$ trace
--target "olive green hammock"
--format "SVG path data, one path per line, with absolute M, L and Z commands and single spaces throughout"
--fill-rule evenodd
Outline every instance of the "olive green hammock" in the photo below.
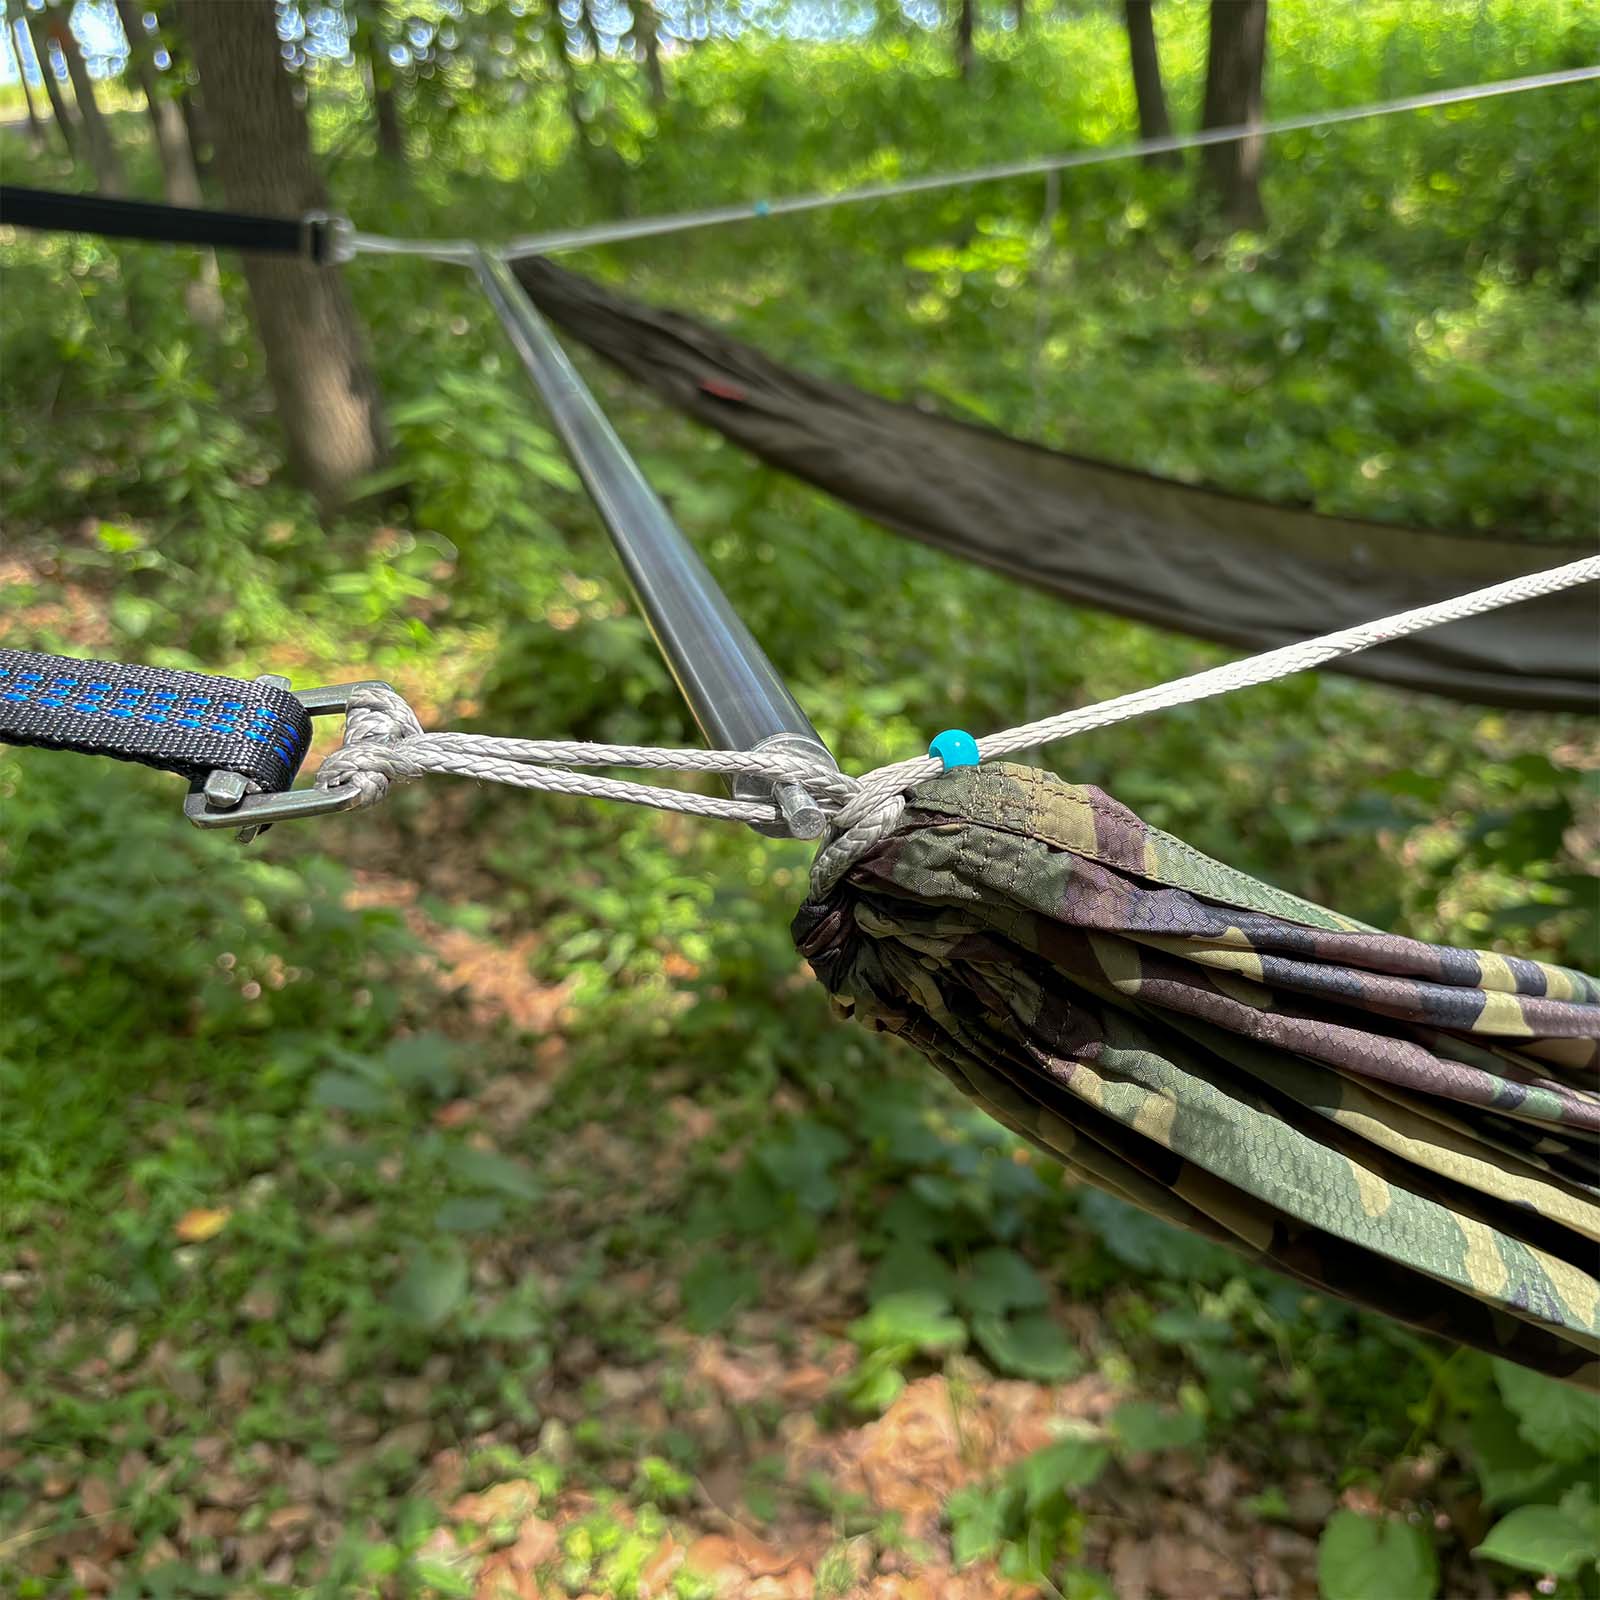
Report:
M 796 943 L 844 1016 L 912 1043 L 984 1110 L 1084 1179 L 1159 1217 L 1231 1246 L 1310 1286 L 1559 1377 L 1600 1385 L 1600 1175 L 1596 1073 L 1600 981 L 1558 967 L 1383 934 L 1225 867 L 1148 825 L 1107 795 L 1026 767 L 967 767 L 916 785 L 894 827 L 804 905 L 793 924 Z

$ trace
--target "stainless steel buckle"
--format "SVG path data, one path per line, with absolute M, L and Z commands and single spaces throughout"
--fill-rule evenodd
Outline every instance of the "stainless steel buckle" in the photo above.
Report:
M 184 801 L 184 815 L 200 829 L 238 828 L 238 843 L 248 843 L 275 822 L 329 814 L 351 808 L 360 796 L 354 787 L 335 790 L 312 787 L 251 794 L 242 775 L 225 769 L 215 769 L 194 784 Z M 371 686 L 386 687 L 371 680 L 293 692 L 310 717 L 346 713 L 355 690 Z M 289 689 L 289 679 L 270 674 L 257 677 L 256 682 Z

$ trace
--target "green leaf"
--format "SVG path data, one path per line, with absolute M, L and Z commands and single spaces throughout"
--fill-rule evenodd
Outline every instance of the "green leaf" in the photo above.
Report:
M 524 1200 L 532 1200 L 538 1195 L 538 1182 L 532 1171 L 523 1163 L 491 1151 L 479 1150 L 467 1145 L 452 1144 L 445 1147 L 443 1161 L 450 1173 L 469 1187 L 490 1190 Z
M 1195 1284 L 1211 1283 L 1232 1274 L 1237 1268 L 1236 1260 L 1225 1248 L 1174 1227 L 1102 1191 L 1089 1190 L 1078 1197 L 1078 1214 L 1099 1236 L 1113 1256 L 1125 1264 L 1167 1279 Z
M 96 530 L 97 540 L 104 549 L 115 554 L 126 554 L 144 547 L 146 543 L 144 535 L 132 528 L 119 524 L 101 521 Z
M 455 1048 L 447 1038 L 433 1034 L 418 1034 L 394 1041 L 383 1051 L 381 1068 L 391 1080 L 406 1088 L 425 1086 L 441 1099 L 454 1091 L 458 1078 L 454 1062 Z
M 311 1100 L 315 1106 L 359 1114 L 369 1114 L 388 1108 L 391 1098 L 384 1088 L 354 1073 L 328 1069 L 318 1074 L 311 1085 Z
M 958 1568 L 995 1554 L 1006 1537 L 1015 1495 L 1011 1489 L 986 1485 L 976 1485 L 953 1494 L 946 1505 L 946 1517 L 950 1524 L 952 1556 Z
M 933 1354 L 961 1348 L 966 1343 L 967 1331 L 965 1325 L 951 1314 L 948 1300 L 942 1295 L 927 1291 L 909 1291 L 890 1296 L 872 1306 L 868 1314 L 851 1325 L 848 1331 L 851 1338 L 865 1349 L 874 1350 L 904 1347 L 910 1352 Z
M 1083 1369 L 1083 1360 L 1065 1333 L 1049 1313 L 1035 1312 L 1012 1318 L 987 1315 L 975 1317 L 972 1324 L 975 1340 L 998 1369 L 1009 1374 L 1045 1382 L 1064 1381 Z
M 1519 1506 L 1494 1525 L 1474 1553 L 1526 1572 L 1565 1578 L 1574 1578 L 1586 1562 L 1600 1556 L 1592 1523 L 1587 1525 L 1556 1506 Z
M 878 1217 L 877 1222 L 883 1234 L 900 1244 L 916 1243 L 931 1244 L 947 1237 L 947 1218 L 907 1190 L 897 1193 Z
M 1576 1523 L 1587 1529 L 1592 1542 L 1600 1546 L 1600 1506 L 1596 1505 L 1595 1494 L 1592 1480 L 1577 1482 L 1560 1498 L 1559 1507 L 1563 1514 Z
M 1339 1510 L 1329 1519 L 1318 1545 L 1317 1572 L 1321 1600 L 1433 1600 L 1439 1585 L 1438 1562 L 1430 1540 L 1423 1530 L 1396 1518 L 1374 1519 L 1349 1510 Z
M 925 1292 L 935 1294 L 947 1300 L 955 1293 L 955 1273 L 940 1255 L 925 1245 L 914 1242 L 901 1242 L 891 1247 L 880 1260 L 872 1275 L 869 1286 L 869 1299 L 876 1301 L 904 1292 Z
M 1041 1278 L 1021 1255 L 1009 1249 L 991 1248 L 977 1254 L 957 1285 L 956 1294 L 959 1303 L 968 1311 L 999 1316 L 1011 1310 L 1031 1310 L 1048 1304 L 1048 1292 Z
M 906 1380 L 897 1363 L 894 1351 L 880 1351 L 869 1354 L 850 1376 L 845 1387 L 851 1406 L 864 1413 L 877 1414 L 888 1408 L 904 1389 Z
M 380 495 L 411 481 L 418 474 L 415 465 L 400 460 L 394 464 L 378 470 L 359 478 L 349 489 L 348 497 L 352 502 Z
M 1206 1378 L 1206 1395 L 1214 1415 L 1221 1420 L 1229 1420 L 1250 1409 L 1255 1403 L 1257 1391 L 1257 1375 L 1253 1358 L 1236 1350 L 1196 1344 L 1189 1350 L 1192 1358 Z
M 1560 1470 L 1560 1464 L 1542 1454 L 1522 1436 L 1515 1416 L 1501 1402 L 1497 1394 L 1488 1393 L 1470 1423 L 1469 1441 L 1485 1503 L 1494 1506 L 1534 1497 Z
M 441 1561 L 429 1558 L 417 1558 L 412 1569 L 415 1576 L 430 1592 L 449 1597 L 457 1597 L 461 1600 L 469 1600 L 475 1590 L 472 1578 Z
M 390 1294 L 390 1304 L 402 1317 L 425 1329 L 431 1330 L 441 1326 L 466 1298 L 468 1286 L 468 1264 L 464 1252 L 454 1243 L 435 1243 L 415 1247 L 406 1267 Z
M 1110 1450 L 1104 1445 L 1089 1440 L 1067 1439 L 1032 1454 L 1012 1469 L 1014 1478 L 1023 1490 L 1027 1509 L 1031 1514 L 1056 1496 L 1086 1487 L 1098 1478 L 1110 1459 Z
M 486 1197 L 456 1197 L 443 1202 L 435 1214 L 435 1227 L 447 1232 L 467 1233 L 484 1231 L 496 1227 L 505 1220 L 505 1208 L 500 1200 Z
M 1495 1380 L 1509 1409 L 1516 1415 L 1521 1436 L 1551 1460 L 1571 1463 L 1600 1451 L 1600 1395 L 1578 1391 L 1568 1385 L 1498 1358 L 1494 1363 Z
M 1063 1575 L 1058 1586 L 1063 1600 L 1119 1600 L 1111 1580 L 1104 1574 L 1091 1568 L 1069 1568 Z
M 850 1143 L 834 1129 L 814 1121 L 798 1121 L 781 1134 L 764 1142 L 755 1152 L 755 1159 L 772 1183 L 802 1208 L 820 1216 L 832 1210 L 838 1199 L 838 1191 L 829 1174 L 832 1167 L 850 1151 Z
M 1187 1345 L 1228 1342 L 1233 1339 L 1233 1330 L 1226 1321 L 1206 1317 L 1191 1309 L 1175 1309 L 1162 1312 L 1152 1319 L 1150 1330 L 1153 1336 L 1165 1342 Z
M 484 1318 L 478 1329 L 482 1336 L 489 1339 L 524 1342 L 530 1340 L 545 1331 L 547 1319 L 536 1307 L 507 1298 Z
M 1139 1454 L 1195 1445 L 1204 1437 L 1204 1422 L 1189 1412 L 1166 1409 L 1149 1402 L 1131 1402 L 1118 1408 L 1109 1419 L 1110 1430 L 1126 1453 Z
M 737 1308 L 752 1301 L 760 1290 L 759 1280 L 749 1268 L 731 1267 L 721 1256 L 707 1256 L 696 1263 L 685 1275 L 680 1285 L 685 1323 L 696 1333 L 708 1333 L 722 1326 Z

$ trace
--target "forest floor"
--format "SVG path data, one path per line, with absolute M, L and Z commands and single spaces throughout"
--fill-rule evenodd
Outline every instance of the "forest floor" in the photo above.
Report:
M 1324 1300 L 1066 1179 L 964 1103 L 919 1057 L 835 1019 L 788 937 L 810 853 L 736 827 L 439 781 L 357 816 L 280 826 L 247 850 L 183 824 L 175 779 L 115 764 L 0 750 L 5 815 L 0 1073 L 0 1592 L 18 1600 L 495 1597 L 1154 1600 L 1587 1600 L 1594 1589 L 1600 1410 L 1569 1389 Z M 1142 470 L 1348 515 L 1545 540 L 1593 532 L 1597 99 L 1567 89 L 1273 141 L 1263 235 L 1217 234 L 1194 206 L 1193 174 L 1120 166 L 1075 174 L 1047 221 L 1036 180 L 738 227 L 572 258 L 632 293 L 731 325 L 798 366 Z M 180 289 L 194 256 L 3 231 L 0 619 L 8 644 L 313 683 L 387 677 L 437 726 L 673 746 L 697 736 L 487 307 L 463 273 L 398 257 L 349 267 L 395 438 L 395 465 L 364 506 L 326 522 L 288 481 L 242 275 L 224 258 L 222 328 L 190 325 Z M 986 31 L 974 85 L 953 78 L 942 39 L 710 43 L 674 61 L 669 102 L 652 109 L 620 62 L 581 64 L 596 146 L 575 159 L 562 96 L 493 89 L 407 105 L 408 164 L 378 162 L 349 85 L 310 98 L 338 203 L 377 232 L 493 235 L 1110 141 L 1135 124 L 1116 8 L 1076 8 L 1017 37 Z M 1049 758 L 1210 855 L 1351 915 L 1423 938 L 1593 965 L 1593 843 L 1600 833 L 1592 728 L 1583 719 L 1510 715 L 1312 674 L 1077 741 Z M 872 526 L 656 406 L 580 355 L 609 414 L 848 769 L 920 752 L 934 728 L 1004 726 L 1212 665 L 1223 651 L 1058 602 Z M 1275 0 L 1267 104 L 1284 113 L 1576 64 L 1600 53 L 1592 6 Z M 1193 124 L 1203 79 L 1204 7 L 1157 8 L 1175 123 Z M 4 133 L 7 179 L 68 188 L 82 176 Z M 159 192 L 142 111 L 112 119 L 140 193 Z

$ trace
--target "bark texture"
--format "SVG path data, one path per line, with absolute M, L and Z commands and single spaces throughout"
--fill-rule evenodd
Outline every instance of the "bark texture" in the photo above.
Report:
M 633 0 L 634 32 L 642 50 L 646 77 L 648 82 L 652 104 L 659 106 L 666 101 L 666 87 L 660 49 L 658 20 L 651 0 Z
M 1268 0 L 1212 0 L 1209 16 L 1209 36 L 1206 85 L 1202 124 L 1205 129 L 1257 123 L 1262 119 Z M 1207 147 L 1203 153 L 1208 186 L 1224 218 L 1235 227 L 1259 228 L 1266 221 L 1259 188 L 1264 155 L 1264 139 L 1257 134 L 1238 141 Z
M 164 198 L 174 206 L 201 207 L 204 202 L 185 120 L 176 99 L 160 82 L 150 35 L 143 26 L 144 7 L 139 0 L 117 0 L 117 10 L 129 43 L 130 67 L 144 94 L 162 173 Z M 184 293 L 191 318 L 211 328 L 220 324 L 223 314 L 218 262 L 214 250 L 200 250 L 199 270 Z
M 366 61 L 369 91 L 373 105 L 379 155 L 394 164 L 403 164 L 405 157 L 403 131 L 397 104 L 394 68 L 388 53 L 388 42 L 372 17 L 364 19 L 361 34 Z
M 111 195 L 124 195 L 126 188 L 119 158 L 106 121 L 98 106 L 92 79 L 69 21 L 69 12 L 63 9 L 49 13 L 48 24 L 51 36 L 62 54 L 72 83 L 82 125 L 83 139 L 99 191 Z
M 1124 16 L 1129 45 L 1131 68 L 1137 103 L 1140 135 L 1144 139 L 1166 138 L 1172 131 L 1167 108 L 1152 17 L 1152 0 L 1124 0 Z M 1181 165 L 1180 153 L 1174 151 L 1147 155 L 1143 158 L 1146 165 L 1174 167 Z
M 43 12 L 26 11 L 24 15 L 46 93 L 58 128 L 70 157 L 77 159 L 79 143 L 77 118 L 68 105 L 53 67 L 48 20 Z
M 972 74 L 974 61 L 975 0 L 959 0 L 955 21 L 954 53 L 959 74 L 964 81 L 969 80 Z
M 246 255 L 242 257 L 254 315 L 265 350 L 268 371 L 295 474 L 327 509 L 345 501 L 354 482 L 381 464 L 385 451 L 385 432 L 377 387 L 367 357 L 362 329 L 340 271 L 282 258 Z M 283 216 L 327 207 L 327 197 L 313 162 L 306 119 L 281 64 L 273 0 L 183 0 L 178 12 L 205 89 L 218 171 L 228 204 L 237 210 Z

